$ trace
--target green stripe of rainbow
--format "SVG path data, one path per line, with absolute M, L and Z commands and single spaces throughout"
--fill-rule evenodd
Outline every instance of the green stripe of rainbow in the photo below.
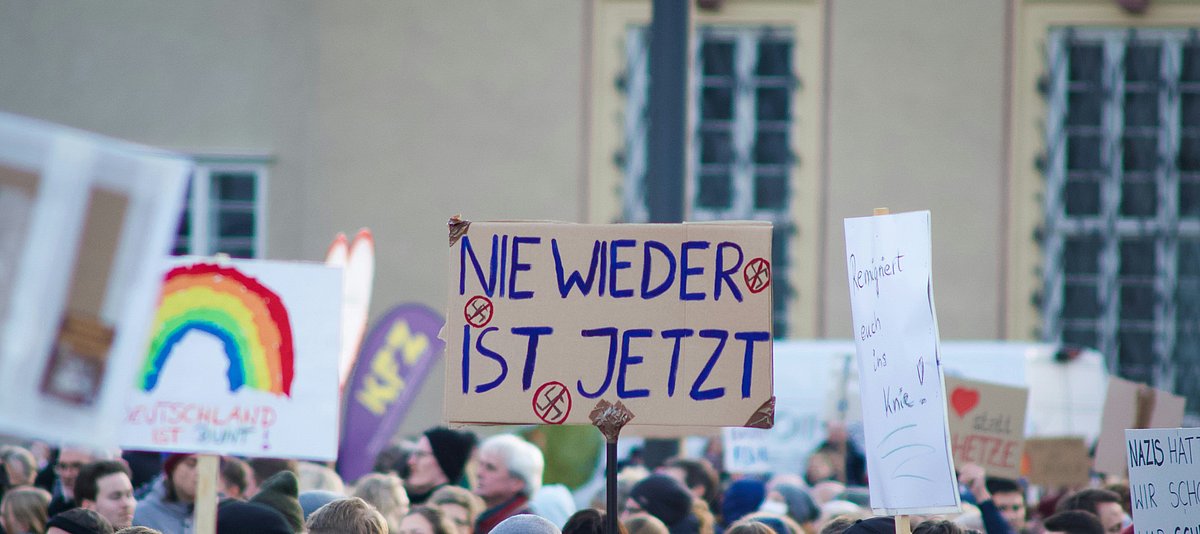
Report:
M 189 331 L 196 330 L 210 334 L 222 341 L 229 361 L 228 379 L 231 393 L 245 386 L 271 393 L 290 396 L 294 362 L 291 327 L 287 311 L 279 297 L 256 280 L 231 267 L 202 263 L 173 268 L 165 278 L 158 311 L 154 321 L 149 351 L 139 377 L 139 386 L 144 391 L 150 391 L 156 386 L 162 369 L 173 348 Z

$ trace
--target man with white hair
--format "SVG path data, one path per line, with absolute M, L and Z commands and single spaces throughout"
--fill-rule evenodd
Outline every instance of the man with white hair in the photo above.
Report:
M 530 497 L 541 487 L 544 464 L 542 452 L 536 446 L 511 434 L 502 434 L 488 438 L 479 446 L 475 493 L 483 499 L 487 508 L 477 519 L 474 532 L 478 534 L 487 534 L 497 525 L 506 519 L 515 515 L 532 513 L 528 505 Z

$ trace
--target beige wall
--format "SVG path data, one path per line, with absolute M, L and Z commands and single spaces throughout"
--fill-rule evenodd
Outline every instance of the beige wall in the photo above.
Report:
M 926 0 L 898 2 L 887 0 L 837 0 L 830 3 L 830 115 L 828 173 L 825 230 L 822 335 L 846 339 L 851 333 L 842 223 L 844 218 L 870 215 L 874 207 L 888 207 L 894 212 L 931 209 L 933 229 L 934 286 L 940 333 L 944 339 L 989 339 L 1001 337 L 1003 230 L 1003 148 L 1005 24 L 1005 1 Z
M 195 3 L 120 0 L 101 3 L 0 2 L 0 109 L 165 147 L 193 151 L 249 151 L 273 155 L 268 199 L 269 258 L 319 260 L 334 232 L 372 227 L 379 247 L 372 317 L 399 302 L 418 301 L 440 310 L 445 299 L 446 217 L 457 212 L 473 219 L 532 219 L 583 220 L 588 203 L 583 139 L 589 122 L 614 118 L 586 116 L 592 87 L 585 87 L 592 2 L 551 0 L 366 2 L 214 1 Z M 849 337 L 842 218 L 869 214 L 873 207 L 933 211 L 935 280 L 942 336 L 948 339 L 1001 337 L 1004 174 L 1005 1 L 997 0 L 838 0 L 827 3 L 829 129 L 821 134 L 829 156 L 822 166 L 820 248 L 815 257 L 797 258 L 796 268 L 820 270 L 819 295 L 797 312 L 817 314 L 821 337 Z M 402 430 L 412 433 L 441 419 L 441 365 L 437 367 Z

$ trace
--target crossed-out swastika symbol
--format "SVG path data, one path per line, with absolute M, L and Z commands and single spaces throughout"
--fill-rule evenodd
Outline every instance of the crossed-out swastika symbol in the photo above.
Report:
M 572 402 L 569 390 L 560 382 L 552 381 L 544 384 L 537 389 L 533 398 L 533 406 L 535 414 L 543 421 L 549 424 L 561 424 L 566 420 L 571 410 Z
M 492 302 L 487 298 L 481 295 L 477 295 L 470 299 L 467 303 L 464 309 L 464 317 L 469 324 L 475 327 L 482 327 L 489 323 L 493 315 L 494 307 Z
M 766 259 L 762 258 L 755 258 L 748 263 L 743 271 L 744 279 L 748 290 L 752 293 L 758 293 L 762 291 L 770 285 L 771 278 L 770 265 Z

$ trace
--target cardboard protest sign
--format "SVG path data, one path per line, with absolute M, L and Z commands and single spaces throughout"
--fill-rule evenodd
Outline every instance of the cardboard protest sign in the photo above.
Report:
M 1048 488 L 1081 487 L 1089 484 L 1091 460 L 1087 445 L 1082 437 L 1041 437 L 1026 439 L 1024 448 L 1029 470 L 1024 474 L 1030 483 Z
M 456 423 L 589 424 L 592 409 L 619 403 L 635 416 L 629 425 L 771 426 L 773 419 L 771 307 L 771 225 L 763 223 L 712 223 L 661 225 L 590 225 L 557 223 L 452 221 L 449 261 L 449 300 L 444 335 L 447 343 L 445 407 L 447 421 Z
M 774 345 L 774 369 L 777 376 L 806 377 L 802 387 L 788 387 L 776 392 L 775 426 L 769 429 L 724 428 L 723 433 L 724 470 L 733 473 L 803 474 L 808 456 L 824 438 L 824 422 L 835 417 L 836 384 L 841 384 L 847 356 L 835 356 L 806 347 L 801 347 L 795 342 L 781 342 Z
M 936 317 L 933 298 L 930 215 L 927 211 L 844 220 L 850 298 L 858 365 L 872 509 L 880 515 L 943 513 L 959 510 L 959 494 L 950 448 Z
M 159 305 L 121 424 L 123 449 L 329 460 L 336 456 L 338 403 L 337 360 L 340 328 L 341 270 L 323 265 L 249 260 L 217 264 L 196 258 L 181 258 L 173 261 L 163 280 Z
M 345 390 L 344 400 L 345 404 L 338 458 L 338 472 L 346 481 L 353 481 L 372 470 L 375 457 L 387 446 L 407 414 L 409 406 L 418 393 L 436 359 L 443 354 L 444 343 L 437 337 L 445 318 L 421 304 L 404 304 L 393 307 L 374 326 L 365 340 L 353 374 Z
M 1186 399 L 1168 392 L 1112 376 L 1109 380 L 1103 413 L 1100 435 L 1096 445 L 1094 469 L 1102 473 L 1123 475 L 1126 468 L 1124 430 L 1134 428 L 1159 428 L 1178 427 L 1182 423 Z
M 1127 429 L 1121 448 L 1125 450 L 1134 523 L 1138 533 L 1160 533 L 1193 534 L 1200 530 L 1200 522 L 1196 519 L 1200 510 L 1200 449 L 1200 428 L 1174 428 L 1170 429 Z
M 1026 388 L 1016 388 L 946 376 L 945 380 L 949 413 L 949 425 L 953 452 L 956 467 L 970 462 L 981 465 L 990 476 L 1017 479 L 1020 475 L 1028 392 Z
M 159 283 L 155 275 L 159 260 L 168 251 L 176 229 L 190 162 L 179 156 L 62 127 L 0 113 L 0 433 L 109 448 L 117 444 L 116 420 L 141 354 Z
M 352 371 L 359 353 L 358 349 L 366 329 L 375 268 L 375 245 L 372 233 L 369 229 L 364 228 L 359 230 L 351 243 L 344 234 L 338 233 L 326 254 L 326 264 L 332 267 L 341 268 L 343 273 L 342 325 L 341 348 L 339 352 L 339 384 L 344 386 Z

